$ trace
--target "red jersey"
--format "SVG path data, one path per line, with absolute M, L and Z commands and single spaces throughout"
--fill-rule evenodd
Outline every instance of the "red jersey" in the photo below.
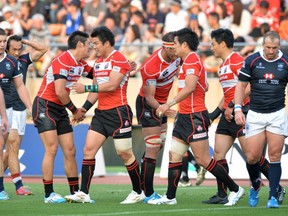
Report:
M 179 113 L 182 114 L 188 114 L 202 111 L 207 110 L 205 103 L 205 93 L 208 87 L 207 80 L 207 74 L 204 66 L 198 55 L 194 52 L 190 52 L 183 62 L 183 64 L 181 67 L 178 77 L 178 89 L 179 91 L 185 87 L 185 79 L 187 75 L 191 75 L 192 74 L 198 77 L 198 81 L 195 90 L 186 98 L 179 103 Z
M 218 72 L 219 81 L 222 87 L 224 96 L 224 109 L 226 109 L 230 101 L 234 99 L 235 88 L 238 81 L 238 72 L 241 68 L 245 59 L 242 56 L 235 52 L 232 52 L 220 66 Z M 250 101 L 247 97 L 244 101 L 244 105 L 245 104 Z
M 98 84 L 107 83 L 109 79 L 111 71 L 118 72 L 124 75 L 123 79 L 119 86 L 118 86 L 116 90 L 109 92 L 98 93 L 98 109 L 102 110 L 106 110 L 121 106 L 128 104 L 127 99 L 127 89 L 128 83 L 131 67 L 126 58 L 123 54 L 118 51 L 114 50 L 106 59 L 99 58 L 95 61 L 94 68 L 94 76 Z
M 161 55 L 161 53 L 162 49 L 160 49 L 156 51 L 147 59 L 146 59 L 141 68 L 142 84 L 139 95 L 143 97 L 145 97 L 144 90 L 143 86 L 155 85 L 156 89 L 154 98 L 160 103 L 166 103 L 169 95 L 170 90 L 171 90 L 176 73 L 180 64 L 180 58 L 178 58 L 174 61 L 170 63 L 165 61 Z
M 44 99 L 55 103 L 61 105 L 63 105 L 56 95 L 55 89 L 54 76 L 59 75 L 66 77 L 66 83 L 65 85 L 66 91 L 70 93 L 70 88 L 73 84 L 79 80 L 81 76 L 86 76 L 92 69 L 92 67 L 88 65 L 86 61 L 82 60 L 81 59 L 78 63 L 69 50 L 64 52 L 58 56 L 54 59 L 44 75 L 43 80 L 37 95 L 38 96 Z

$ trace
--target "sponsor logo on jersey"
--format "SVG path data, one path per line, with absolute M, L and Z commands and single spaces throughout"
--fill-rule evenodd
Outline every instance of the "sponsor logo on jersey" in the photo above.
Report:
M 128 120 L 126 120 L 124 124 L 124 126 L 129 126 L 130 124 Z
M 197 128 L 197 131 L 202 131 L 203 129 L 203 128 L 200 124 Z
M 5 74 L 0 74 L 0 79 L 3 79 L 5 76 Z
M 202 132 L 204 133 L 194 134 L 193 137 L 195 139 L 199 139 L 207 136 L 207 133 L 206 132 Z
M 45 118 L 45 113 L 40 113 L 39 116 L 39 118 Z
M 60 75 L 62 75 L 66 77 L 67 77 L 68 73 L 68 71 L 64 69 L 60 69 Z
M 261 69 L 265 69 L 265 68 L 262 64 L 262 62 L 258 62 L 260 63 L 256 66 L 256 68 Z
M 120 72 L 121 68 L 118 66 L 113 66 L 112 70 L 116 72 Z
M 267 73 L 265 74 L 264 75 L 265 80 L 266 79 L 270 79 L 270 80 L 274 78 L 275 77 L 274 74 L 270 73 L 269 74 Z
M 187 75 L 192 74 L 196 73 L 195 72 L 195 69 L 193 68 L 189 68 L 191 69 L 187 69 Z
M 121 128 L 120 131 L 120 133 L 126 133 L 131 131 L 132 129 L 131 125 L 130 127 L 125 128 Z
M 146 85 L 149 86 L 155 86 L 156 84 L 156 80 L 154 79 L 150 79 L 146 80 Z
M 151 118 L 151 113 L 147 111 L 146 112 L 145 110 L 144 115 L 146 118 Z

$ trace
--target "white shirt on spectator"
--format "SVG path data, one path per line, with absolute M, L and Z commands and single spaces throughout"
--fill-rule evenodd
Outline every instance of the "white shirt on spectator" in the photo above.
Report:
M 181 10 L 179 10 L 177 14 L 170 12 L 166 15 L 164 27 L 164 32 L 166 33 L 172 31 L 176 31 L 183 28 L 187 27 L 188 23 L 188 15 L 187 11 Z

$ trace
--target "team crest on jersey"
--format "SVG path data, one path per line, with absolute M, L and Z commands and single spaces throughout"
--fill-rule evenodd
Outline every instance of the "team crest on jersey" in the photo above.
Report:
M 104 67 L 104 69 L 108 69 L 109 65 L 109 63 L 106 63 Z
M 0 74 L 0 79 L 3 79 L 5 76 L 5 74 Z
M 111 62 L 100 62 L 102 63 L 97 63 L 94 67 L 94 69 L 99 71 L 100 69 L 100 71 L 103 70 L 111 70 L 112 68 Z
M 144 111 L 144 116 L 147 118 L 151 118 L 151 113 L 147 111 L 145 113 Z
M 11 64 L 9 62 L 5 62 L 5 65 L 7 70 L 11 70 Z
M 284 68 L 284 67 L 283 63 L 278 63 L 278 71 L 282 71 Z
M 200 124 L 197 128 L 197 131 L 202 131 L 203 129 L 203 128 Z

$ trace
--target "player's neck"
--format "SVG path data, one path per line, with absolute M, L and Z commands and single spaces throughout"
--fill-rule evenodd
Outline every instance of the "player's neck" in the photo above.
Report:
M 233 51 L 233 49 L 225 49 L 223 52 L 222 56 L 221 57 L 221 58 L 224 62 L 226 60 L 228 56 L 230 56 Z
M 105 53 L 103 53 L 102 58 L 105 59 L 109 57 L 111 53 L 115 50 L 114 47 L 110 47 L 106 49 L 105 48 Z

